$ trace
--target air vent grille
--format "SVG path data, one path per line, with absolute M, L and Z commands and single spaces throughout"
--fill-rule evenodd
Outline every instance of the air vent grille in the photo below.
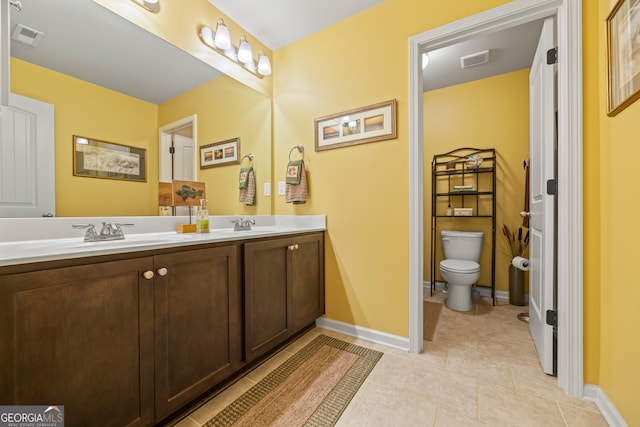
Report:
M 460 58 L 461 62 L 461 68 L 467 68 L 487 63 L 489 60 L 489 50 L 485 50 L 483 51 L 464 56 Z
M 37 46 L 44 34 L 39 31 L 25 26 L 21 24 L 17 24 L 15 29 L 12 34 L 12 39 L 21 43 L 32 46 Z

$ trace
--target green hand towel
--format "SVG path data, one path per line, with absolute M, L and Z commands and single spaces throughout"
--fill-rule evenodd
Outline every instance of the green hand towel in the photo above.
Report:
M 289 161 L 287 166 L 286 179 L 286 183 L 289 184 L 296 185 L 300 184 L 301 176 L 301 165 L 304 160 L 300 159 L 299 160 Z
M 247 187 L 249 178 L 249 173 L 252 169 L 252 167 L 247 167 L 249 168 L 242 168 L 240 169 L 239 180 L 239 188 L 242 189 Z

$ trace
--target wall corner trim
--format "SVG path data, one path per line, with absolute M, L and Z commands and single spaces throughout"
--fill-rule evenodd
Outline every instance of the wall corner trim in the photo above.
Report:
M 367 328 L 338 321 L 324 317 L 316 319 L 316 327 L 336 332 L 349 336 L 379 344 L 381 344 L 404 351 L 409 351 L 409 339 L 407 338 Z
M 598 385 L 585 384 L 583 394 L 584 399 L 595 403 L 609 425 L 615 427 L 628 427 L 628 425 L 613 403 L 607 396 L 603 390 Z

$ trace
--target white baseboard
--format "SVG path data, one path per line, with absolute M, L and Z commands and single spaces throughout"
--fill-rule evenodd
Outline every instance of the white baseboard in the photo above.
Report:
M 485 297 L 491 297 L 491 288 L 487 287 L 480 287 L 474 288 L 479 291 L 481 296 Z M 509 299 L 509 292 L 505 291 L 495 290 L 496 298 Z M 444 282 L 436 282 L 436 289 L 440 289 L 440 290 L 444 289 Z M 422 283 L 426 291 L 430 289 L 430 282 L 426 281 Z M 524 295 L 524 301 L 527 302 L 529 301 L 529 294 Z
M 595 403 L 609 425 L 613 427 L 629 427 L 625 421 L 614 405 L 599 386 L 595 385 L 586 384 L 583 389 L 584 399 Z
M 375 343 L 381 344 L 401 350 L 405 351 L 409 351 L 409 339 L 404 337 L 398 336 L 375 330 L 346 323 L 322 317 L 317 319 L 315 323 L 317 327 L 341 333 L 348 336 L 369 341 Z

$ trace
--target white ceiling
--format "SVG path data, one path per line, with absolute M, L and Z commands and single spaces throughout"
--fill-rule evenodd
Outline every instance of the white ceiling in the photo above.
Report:
M 384 1 L 382 0 L 324 0 L 315 2 L 300 0 L 207 0 L 213 5 L 233 20 L 272 50 L 276 50 L 325 28 Z
M 15 41 L 11 41 L 11 54 L 27 61 L 157 104 L 220 75 L 218 71 L 187 53 L 165 42 L 89 0 L 22 0 L 22 12 L 17 12 L 11 7 L 11 31 L 19 23 L 43 32 L 44 36 L 37 47 L 26 46 Z M 325 0 L 313 3 L 297 0 L 208 0 L 250 33 L 272 49 L 277 49 L 307 36 L 376 4 L 383 0 Z M 529 67 L 531 63 L 542 23 L 533 23 L 429 52 L 430 61 L 424 72 L 425 91 Z M 490 63 L 463 70 L 460 67 L 460 56 L 490 48 Z

